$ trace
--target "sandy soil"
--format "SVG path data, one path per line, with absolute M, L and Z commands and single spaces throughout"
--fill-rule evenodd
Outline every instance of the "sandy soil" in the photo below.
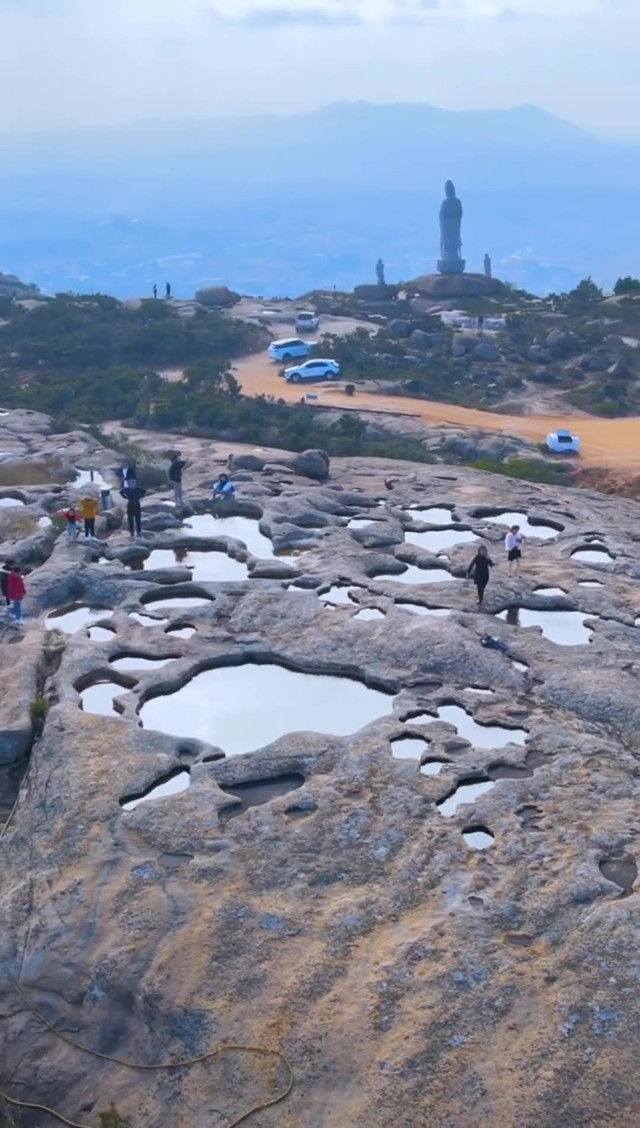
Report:
M 287 384 L 279 375 L 280 366 L 272 364 L 264 353 L 244 358 L 234 366 L 236 374 L 245 395 L 272 395 L 290 402 L 299 402 L 305 392 L 317 395 L 319 404 L 345 409 L 363 409 L 415 416 L 431 424 L 441 422 L 508 432 L 536 441 L 542 441 L 549 432 L 559 427 L 573 429 L 582 439 L 581 463 L 591 466 L 623 468 L 640 473 L 640 418 L 601 419 L 582 415 L 505 415 L 415 398 L 386 396 L 368 392 L 357 392 L 353 398 L 347 398 L 342 386 L 313 385 L 303 389 L 298 385 Z

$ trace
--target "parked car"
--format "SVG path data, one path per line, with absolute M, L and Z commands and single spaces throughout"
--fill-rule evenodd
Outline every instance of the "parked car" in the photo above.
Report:
M 290 338 L 273 341 L 268 348 L 268 354 L 271 359 L 275 361 L 286 361 L 291 359 L 302 358 L 309 356 L 312 350 L 317 344 L 315 341 L 307 342 L 299 338 Z
M 547 435 L 546 442 L 548 450 L 555 453 L 580 453 L 581 441 L 579 437 L 568 430 L 561 429 Z
M 336 360 L 319 358 L 309 360 L 302 364 L 297 366 L 286 368 L 283 374 L 287 382 L 298 383 L 322 380 L 334 380 L 339 378 L 341 372 L 340 365 Z
M 262 309 L 257 318 L 260 323 L 267 325 L 273 323 L 292 323 L 294 319 L 292 312 L 288 311 L 268 309 Z
M 296 329 L 298 333 L 307 332 L 315 332 L 319 326 L 320 320 L 318 316 L 312 311 L 297 311 L 296 318 Z

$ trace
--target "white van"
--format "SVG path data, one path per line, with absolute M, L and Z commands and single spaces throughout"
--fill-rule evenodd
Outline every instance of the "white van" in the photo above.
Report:
M 275 361 L 286 361 L 291 359 L 308 357 L 311 351 L 318 343 L 314 341 L 306 342 L 299 338 L 291 338 L 273 341 L 268 348 L 268 354 L 271 359 Z

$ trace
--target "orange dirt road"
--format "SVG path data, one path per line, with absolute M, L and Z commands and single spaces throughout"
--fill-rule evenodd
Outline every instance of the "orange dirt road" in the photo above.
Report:
M 271 363 L 265 354 L 256 354 L 237 362 L 234 369 L 245 396 L 272 395 L 290 402 L 299 402 L 304 393 L 317 395 L 319 404 L 346 410 L 366 410 L 418 417 L 428 424 L 446 423 L 496 431 L 507 431 L 526 439 L 542 442 L 548 433 L 560 427 L 572 430 L 582 438 L 581 465 L 623 469 L 629 473 L 640 473 L 640 417 L 605 419 L 581 415 L 571 416 L 526 416 L 506 415 L 421 399 L 380 395 L 357 391 L 353 398 L 348 398 L 340 386 L 319 384 L 304 386 L 288 384 L 278 375 L 280 367 Z

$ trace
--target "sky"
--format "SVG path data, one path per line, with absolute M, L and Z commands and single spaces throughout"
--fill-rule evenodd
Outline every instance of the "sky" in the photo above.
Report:
M 0 132 L 29 132 L 148 119 L 200 118 L 269 112 L 296 113 L 341 100 L 425 102 L 452 109 L 494 108 L 533 103 L 603 136 L 640 140 L 640 69 L 637 58 L 640 35 L 640 0 L 0 0 L 0 67 L 5 95 L 0 101 Z

